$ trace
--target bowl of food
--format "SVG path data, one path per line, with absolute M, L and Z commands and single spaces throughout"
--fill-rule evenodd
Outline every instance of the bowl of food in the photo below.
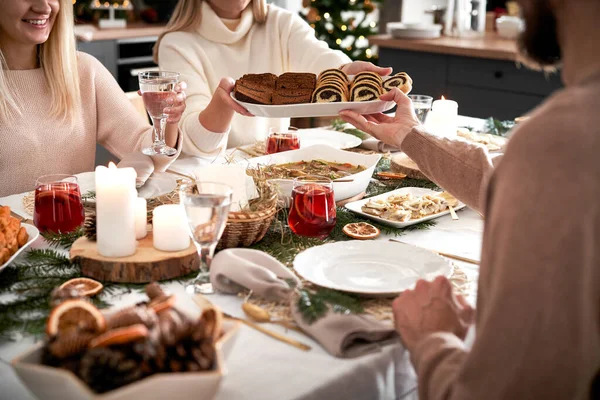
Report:
M 315 145 L 306 148 L 259 157 L 248 160 L 248 173 L 255 178 L 259 177 L 271 181 L 277 188 L 284 201 L 291 198 L 293 186 L 293 180 L 297 177 L 312 175 L 324 176 L 333 180 L 333 185 L 335 200 L 339 201 L 351 198 L 365 192 L 376 167 L 381 158 L 380 154 L 367 155 L 341 150 L 325 145 Z
M 75 290 L 59 290 L 59 298 L 48 319 L 46 340 L 14 359 L 12 365 L 22 382 L 38 399 L 86 399 L 121 400 L 137 398 L 171 398 L 176 387 L 178 396 L 207 400 L 214 397 L 226 372 L 225 361 L 233 346 L 239 323 L 234 321 L 223 319 L 221 312 L 213 307 L 202 308 L 200 317 L 194 316 L 179 307 L 174 296 L 164 293 L 156 283 L 147 286 L 149 301 L 108 313 L 98 310 L 85 298 L 78 297 Z

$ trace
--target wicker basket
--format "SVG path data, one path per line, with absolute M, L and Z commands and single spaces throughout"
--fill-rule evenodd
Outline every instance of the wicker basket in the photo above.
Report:
M 263 239 L 275 217 L 278 209 L 277 204 L 277 193 L 271 192 L 269 198 L 262 201 L 259 207 L 253 211 L 248 211 L 230 212 L 225 230 L 218 244 L 217 249 L 219 250 L 228 248 L 247 247 L 258 242 Z

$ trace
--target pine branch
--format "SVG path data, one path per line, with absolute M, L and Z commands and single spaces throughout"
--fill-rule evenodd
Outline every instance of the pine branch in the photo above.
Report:
M 308 324 L 312 324 L 327 314 L 327 312 L 330 308 L 333 312 L 346 315 L 353 314 L 359 314 L 365 312 L 359 299 L 353 296 L 340 292 L 328 289 L 320 288 L 315 291 L 303 290 L 298 291 L 297 307 L 303 318 Z
M 53 247 L 62 247 L 67 248 L 71 246 L 77 239 L 84 235 L 84 231 L 82 227 L 78 227 L 75 231 L 67 233 L 63 233 L 47 232 L 41 234 L 47 242 Z

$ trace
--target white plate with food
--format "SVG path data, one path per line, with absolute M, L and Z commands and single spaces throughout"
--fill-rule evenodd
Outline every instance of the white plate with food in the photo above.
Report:
M 459 210 L 465 207 L 465 204 L 461 203 L 445 192 L 443 193 L 424 188 L 406 187 L 369 198 L 349 203 L 345 205 L 347 209 L 355 213 L 380 223 L 398 228 L 402 228 L 440 217 L 450 214 L 450 210 L 448 206 L 452 206 L 455 210 Z
M 255 116 L 269 118 L 293 118 L 316 117 L 337 116 L 343 110 L 352 110 L 361 114 L 373 114 L 387 111 L 393 108 L 396 104 L 392 101 L 388 101 L 376 100 L 360 102 L 342 102 L 320 103 L 310 103 L 277 105 L 265 105 L 248 103 L 237 100 L 232 93 L 232 98 Z
M 5 268 L 13 261 L 26 249 L 38 238 L 40 233 L 38 229 L 34 225 L 26 224 L 21 224 L 27 232 L 28 236 L 27 242 L 16 251 L 4 264 L 0 265 L 0 272 Z
M 263 174 L 275 184 L 284 200 L 291 198 L 294 177 L 305 175 L 321 175 L 333 178 L 333 185 L 335 200 L 338 201 L 351 198 L 365 191 L 373 174 L 375 168 L 381 158 L 380 154 L 367 155 L 341 150 L 325 145 L 316 145 L 300 149 L 254 158 L 247 160 L 249 169 L 260 169 Z M 335 182 L 343 179 L 346 182 Z M 332 170 L 337 170 L 331 176 Z
M 293 265 L 294 270 L 304 279 L 318 286 L 366 296 L 393 296 L 405 290 L 413 288 L 418 279 L 432 280 L 439 275 L 450 277 L 453 269 L 451 263 L 442 257 L 430 251 L 402 243 L 382 241 L 346 241 L 326 244 L 308 249 L 296 256 Z
M 300 148 L 308 147 L 316 145 L 327 145 L 339 149 L 348 149 L 357 147 L 362 144 L 362 140 L 356 136 L 347 133 L 336 131 L 319 128 L 312 129 L 300 129 L 294 133 L 296 133 L 300 141 Z

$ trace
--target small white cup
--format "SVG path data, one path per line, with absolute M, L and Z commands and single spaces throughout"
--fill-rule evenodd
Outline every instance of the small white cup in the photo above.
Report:
M 523 30 L 524 26 L 524 22 L 521 18 L 513 16 L 502 16 L 496 20 L 496 25 L 499 35 L 504 38 L 511 39 L 516 39 Z

